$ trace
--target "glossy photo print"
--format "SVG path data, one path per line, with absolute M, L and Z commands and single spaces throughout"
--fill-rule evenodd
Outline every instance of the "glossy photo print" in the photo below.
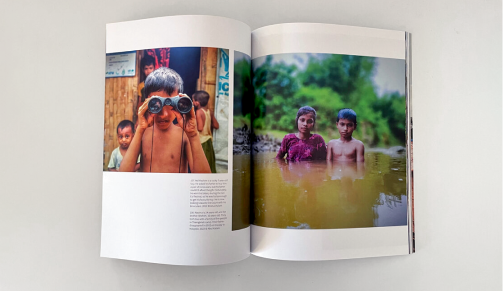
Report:
M 254 134 L 252 144 L 253 160 L 254 224 L 262 227 L 297 229 L 328 229 L 373 227 L 407 225 L 407 180 L 405 69 L 405 60 L 346 55 L 297 53 L 264 56 L 252 60 L 255 101 L 253 107 L 252 123 Z
M 114 172 L 198 173 L 227 173 L 228 161 L 229 93 L 229 51 L 225 49 L 200 47 L 176 47 L 174 48 L 160 48 L 107 54 L 106 69 L 103 170 Z
M 233 207 L 232 226 L 232 230 L 238 230 L 250 226 L 251 184 L 251 117 L 253 105 L 253 89 L 251 75 L 251 60 L 250 56 L 235 50 L 234 55 L 234 82 L 233 115 L 233 164 L 232 203 Z

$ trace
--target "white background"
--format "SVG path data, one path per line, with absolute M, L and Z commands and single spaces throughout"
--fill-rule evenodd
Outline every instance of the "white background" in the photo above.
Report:
M 326 1 L 210 1 L 195 0 L 111 1 L 3 1 L 0 17 L 1 142 L 2 164 L 0 179 L 0 290 L 335 290 L 501 290 L 501 177 L 501 116 L 502 108 L 501 1 L 372 1 L 368 0 Z M 209 14 L 234 18 L 250 25 L 252 29 L 281 22 L 322 22 L 408 31 L 412 33 L 415 191 L 417 253 L 409 256 L 318 262 L 285 262 L 252 257 L 234 264 L 206 267 L 181 267 L 99 258 L 100 237 L 105 55 L 105 23 L 177 14 Z

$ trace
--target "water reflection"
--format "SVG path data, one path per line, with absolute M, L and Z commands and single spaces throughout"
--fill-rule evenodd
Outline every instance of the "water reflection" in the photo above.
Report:
M 382 152 L 368 152 L 365 156 L 365 163 L 346 163 L 319 161 L 309 161 L 293 163 L 274 159 L 274 153 L 259 153 L 254 156 L 254 204 L 255 224 L 260 226 L 277 228 L 322 229 L 406 225 L 407 221 L 406 210 L 406 160 L 405 155 L 388 155 Z
M 250 225 L 250 207 L 251 203 L 250 198 L 250 180 L 251 182 L 250 171 L 251 158 L 250 154 L 244 154 L 240 155 L 233 155 L 233 164 L 232 203 L 232 230 L 237 230 L 245 228 Z

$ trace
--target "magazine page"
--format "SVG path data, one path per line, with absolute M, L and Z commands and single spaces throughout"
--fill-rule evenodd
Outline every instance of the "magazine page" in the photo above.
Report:
M 250 63 L 250 28 L 241 22 L 214 16 L 175 16 L 127 22 L 108 24 L 106 39 L 105 105 L 104 128 L 102 233 L 101 256 L 105 257 L 166 264 L 187 265 L 207 265 L 228 263 L 244 259 L 250 255 L 249 201 L 244 199 L 233 206 L 233 178 L 238 179 L 237 190 L 247 183 L 245 174 L 233 177 L 234 161 L 232 157 L 234 148 L 233 127 L 233 97 L 235 56 Z M 238 166 L 243 169 L 249 161 L 240 158 Z M 239 140 L 243 148 L 245 141 Z
M 251 134 L 252 130 L 251 121 L 251 117 L 253 106 L 253 88 L 251 72 L 251 56 L 242 52 L 234 51 L 234 59 L 233 118 L 233 150 L 232 193 L 232 200 L 233 214 L 232 229 L 236 230 L 250 226 L 251 216 L 252 199 L 251 192 Z
M 258 29 L 252 32 L 252 64 L 255 95 L 253 122 L 253 195 L 252 253 L 262 257 L 286 260 L 327 260 L 409 254 L 409 166 L 406 75 L 406 32 L 323 24 L 279 24 Z

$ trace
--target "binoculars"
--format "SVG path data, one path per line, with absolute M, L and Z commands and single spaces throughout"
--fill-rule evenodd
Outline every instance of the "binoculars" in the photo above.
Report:
M 188 97 L 184 96 L 167 97 L 167 98 L 157 96 L 153 96 L 148 104 L 148 109 L 150 113 L 156 114 L 160 112 L 164 106 L 172 106 L 176 110 L 182 114 L 185 114 L 190 112 L 193 106 L 192 100 Z

